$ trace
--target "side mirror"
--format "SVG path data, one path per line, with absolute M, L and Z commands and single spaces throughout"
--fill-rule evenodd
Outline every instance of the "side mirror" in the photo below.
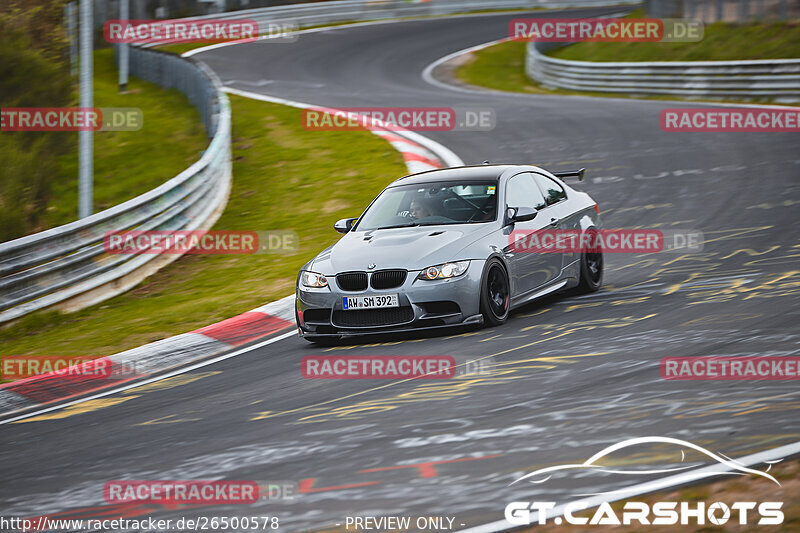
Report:
M 338 221 L 334 224 L 334 229 L 338 232 L 344 234 L 348 233 L 351 229 L 355 221 L 359 219 L 356 218 L 345 218 L 347 219 L 342 219 Z
M 509 207 L 506 216 L 507 223 L 511 223 L 528 221 L 533 219 L 537 216 L 538 212 L 536 209 L 528 207 L 519 207 L 515 208 Z

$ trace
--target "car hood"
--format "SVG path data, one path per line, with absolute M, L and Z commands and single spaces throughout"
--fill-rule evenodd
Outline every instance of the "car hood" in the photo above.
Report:
M 314 259 L 310 268 L 315 271 L 327 275 L 331 275 L 352 270 L 367 271 L 370 264 L 375 264 L 375 270 L 398 268 L 412 270 L 420 270 L 433 265 L 455 260 L 472 259 L 472 257 L 462 257 L 458 254 L 471 243 L 492 231 L 490 223 L 481 225 L 433 226 L 377 230 L 362 232 L 348 233 L 334 245 L 322 252 Z

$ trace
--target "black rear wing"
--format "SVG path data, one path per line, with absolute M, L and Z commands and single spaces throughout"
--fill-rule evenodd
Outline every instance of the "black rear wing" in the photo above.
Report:
M 557 177 L 561 179 L 568 177 L 578 177 L 579 181 L 582 181 L 584 177 L 586 169 L 582 167 L 581 169 L 568 171 L 554 172 L 552 174 Z

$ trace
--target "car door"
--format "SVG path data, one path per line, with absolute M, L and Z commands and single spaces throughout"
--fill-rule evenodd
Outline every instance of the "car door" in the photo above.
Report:
M 512 293 L 515 297 L 529 292 L 544 285 L 556 277 L 561 269 L 561 254 L 529 252 L 523 248 L 515 250 L 510 241 L 508 246 L 504 250 L 509 267 L 512 286 Z M 511 177 L 506 184 L 505 201 L 506 209 L 512 207 L 530 207 L 540 211 L 533 220 L 522 222 L 517 222 L 504 229 L 510 235 L 527 235 L 531 233 L 553 228 L 550 219 L 542 214 L 548 209 L 545 199 L 535 181 L 533 174 L 529 172 L 524 172 Z
M 546 218 L 551 227 L 561 230 L 569 230 L 581 228 L 578 222 L 579 218 L 575 213 L 569 212 L 569 207 L 565 190 L 557 181 L 543 174 L 538 173 L 534 173 L 534 178 L 544 197 L 547 207 L 542 210 L 541 215 L 546 215 Z M 578 254 L 571 252 L 555 254 L 561 259 L 561 265 L 559 271 L 565 266 L 572 262 Z

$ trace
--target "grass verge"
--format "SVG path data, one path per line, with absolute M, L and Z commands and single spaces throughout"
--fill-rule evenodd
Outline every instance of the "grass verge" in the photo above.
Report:
M 698 43 L 578 43 L 551 51 L 550 55 L 563 59 L 597 61 L 646 61 L 746 59 L 800 57 L 800 24 L 776 23 L 737 25 L 719 23 L 706 26 L 706 38 Z M 452 76 L 455 82 L 495 90 L 526 93 L 655 99 L 680 101 L 686 99 L 667 95 L 657 95 L 647 96 L 600 92 L 579 91 L 546 87 L 529 79 L 525 72 L 526 42 L 507 41 L 485 48 L 457 59 L 458 64 L 452 65 Z M 692 101 L 715 101 L 757 103 L 774 103 L 770 98 L 732 99 L 691 98 Z M 738 51 L 759 34 L 765 42 L 756 47 L 760 54 L 749 53 L 738 56 Z M 781 28 L 782 34 L 764 37 Z
M 535 82 L 528 77 L 525 72 L 526 50 L 526 43 L 511 41 L 506 41 L 471 53 L 456 59 L 456 64 L 445 67 L 448 76 L 452 77 L 456 83 L 502 91 L 527 93 L 534 94 L 600 96 L 617 96 L 632 97 L 629 95 L 619 95 L 606 93 L 583 92 L 561 89 L 549 88 Z
M 214 229 L 225 230 L 294 230 L 300 237 L 300 250 L 292 255 L 186 255 L 126 293 L 95 306 L 70 314 L 48 311 L 32 314 L 0 331 L 1 355 L 42 354 L 65 356 L 85 355 L 92 356 L 107 355 L 210 324 L 292 293 L 298 268 L 319 251 L 338 239 L 331 225 L 338 218 L 357 215 L 388 182 L 407 172 L 402 158 L 388 143 L 366 131 L 309 132 L 301 127 L 300 109 L 255 101 L 232 95 L 233 133 L 233 187 L 229 204 Z
M 604 62 L 617 61 L 679 61 L 773 59 L 800 58 L 800 21 L 738 24 L 720 22 L 706 25 L 703 39 L 698 42 L 681 42 L 671 43 L 649 42 L 581 42 L 552 51 L 547 55 L 566 60 L 578 60 Z
M 143 114 L 143 127 L 137 131 L 99 131 L 94 133 L 94 211 L 101 211 L 146 192 L 175 176 L 196 161 L 209 143 L 199 113 L 182 93 L 134 78 L 130 79 L 127 93 L 119 94 L 116 71 L 111 48 L 95 51 L 94 64 L 94 107 L 133 107 L 141 109 Z M 78 158 L 76 150 L 58 158 L 61 178 L 54 183 L 43 219 L 46 227 L 53 227 L 76 220 L 78 200 Z

